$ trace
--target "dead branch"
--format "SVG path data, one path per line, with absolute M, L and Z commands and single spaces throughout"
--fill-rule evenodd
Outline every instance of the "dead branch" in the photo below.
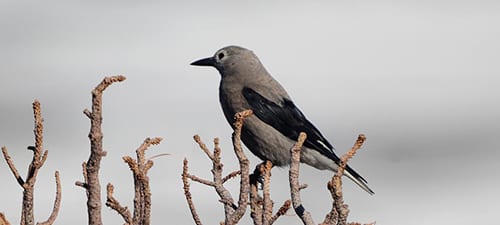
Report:
M 214 149 L 212 153 L 197 134 L 193 137 L 195 141 L 212 162 L 212 169 L 213 181 L 209 181 L 198 177 L 188 173 L 187 160 L 184 161 L 184 167 L 182 176 L 185 194 L 191 213 L 196 224 L 201 224 L 200 220 L 194 206 L 189 188 L 188 179 L 213 187 L 220 198 L 219 202 L 223 203 L 225 215 L 225 219 L 223 223 L 227 225 L 232 224 L 237 224 L 245 212 L 248 204 L 249 186 L 249 162 L 242 150 L 240 138 L 241 138 L 241 131 L 244 119 L 253 113 L 249 110 L 236 114 L 235 128 L 233 134 L 233 148 L 238 159 L 240 167 L 240 171 L 235 171 L 223 177 L 223 165 L 221 161 L 221 150 L 218 137 L 214 139 Z M 240 193 L 238 202 L 237 206 L 230 192 L 225 188 L 223 184 L 230 179 L 235 177 L 240 174 Z
M 360 134 L 357 139 L 353 147 L 347 153 L 342 156 L 340 164 L 337 171 L 332 178 L 328 183 L 327 187 L 330 192 L 333 199 L 332 208 L 330 212 L 326 215 L 323 224 L 329 224 L 346 225 L 349 212 L 348 205 L 344 203 L 342 189 L 342 177 L 344 173 L 345 168 L 348 162 L 362 146 L 366 138 L 363 134 Z
M 0 212 L 0 225 L 10 225 L 9 221 L 7 220 L 4 214 Z
M 270 196 L 270 183 L 272 164 L 270 161 L 266 161 L 256 166 L 254 173 L 250 175 L 250 198 L 251 216 L 255 225 L 260 225 L 262 224 L 267 225 L 272 224 L 281 216 L 285 214 L 290 207 L 290 201 L 288 200 L 286 201 L 276 214 L 273 215 L 273 206 L 274 204 Z M 259 195 L 258 186 L 260 182 L 262 185 L 262 196 Z
M 188 166 L 188 160 L 185 158 L 183 162 L 183 170 L 182 177 L 184 192 L 190 211 L 194 220 L 197 225 L 201 225 L 202 224 L 198 214 L 197 214 L 194 203 L 192 200 L 192 196 L 190 192 L 190 185 L 188 179 L 189 179 Z M 212 186 L 214 185 L 210 185 L 208 186 Z
M 291 155 L 291 161 L 289 173 L 289 177 L 292 203 L 295 211 L 304 224 L 310 225 L 315 224 L 310 213 L 306 210 L 302 204 L 300 194 L 301 185 L 299 185 L 299 175 L 300 153 L 303 144 L 307 137 L 305 133 L 301 132 L 298 139 L 296 144 L 290 149 Z
M 122 206 L 117 199 L 113 197 L 114 187 L 110 182 L 107 186 L 107 198 L 106 205 L 120 214 L 127 225 L 150 225 L 151 199 L 151 195 L 147 173 L 153 165 L 153 161 L 150 159 L 146 159 L 145 152 L 151 145 L 159 145 L 162 139 L 163 138 L 157 137 L 155 138 L 146 138 L 136 151 L 137 160 L 135 160 L 129 156 L 125 156 L 122 158 L 128 165 L 133 174 L 134 180 L 135 195 L 134 200 L 134 213 L 133 218 L 127 207 Z
M 265 225 L 269 225 L 272 214 L 273 202 L 271 201 L 270 194 L 270 178 L 271 174 L 272 164 L 270 161 L 266 161 L 263 166 L 262 169 L 262 174 L 264 175 L 263 190 L 263 224 Z
M 194 138 L 201 148 L 212 161 L 212 167 L 213 181 L 209 181 L 204 179 L 198 178 L 194 175 L 188 174 L 185 176 L 195 181 L 208 185 L 214 187 L 214 188 L 221 199 L 220 200 L 224 205 L 225 221 L 229 221 L 230 217 L 233 213 L 236 207 L 233 199 L 230 192 L 223 186 L 223 177 L 222 179 L 223 166 L 220 155 L 221 154 L 221 150 L 219 146 L 219 139 L 217 138 L 214 139 L 214 151 L 210 152 L 206 146 L 201 140 L 198 135 L 195 135 Z
M 18 183 L 23 189 L 23 203 L 21 215 L 21 225 L 34 225 L 34 191 L 37 175 L 40 169 L 44 164 L 48 155 L 48 150 L 43 151 L 43 120 L 41 114 L 41 106 L 39 101 L 35 100 L 33 103 L 33 109 L 35 125 L 34 126 L 35 146 L 28 146 L 27 149 L 33 151 L 33 157 L 28 169 L 25 181 L 21 176 L 16 168 L 14 163 L 8 152 L 7 147 L 2 147 L 2 153 L 10 169 Z M 52 224 L 56 219 L 59 208 L 61 193 L 58 173 L 56 170 L 56 184 L 57 188 L 55 204 L 51 215 L 47 221 L 41 224 Z
M 53 209 L 51 214 L 47 220 L 46 221 L 37 223 L 37 225 L 52 225 L 57 217 L 60 208 L 61 200 L 61 196 L 62 194 L 60 180 L 59 171 L 56 171 L 55 173 L 56 185 L 56 197 L 54 203 Z
M 260 164 L 259 163 L 254 170 L 253 174 L 250 175 L 250 208 L 251 210 L 250 215 L 254 223 L 254 225 L 262 225 L 263 223 L 263 199 L 259 194 L 259 190 L 258 185 L 260 180 L 262 176 L 261 167 L 264 165 Z
M 24 181 L 22 177 L 20 175 L 16 168 L 14 163 L 12 159 L 8 153 L 8 151 L 6 147 L 4 145 L 2 148 L 2 151 L 4 158 L 6 161 L 11 171 L 18 182 L 18 183 L 22 188 L 24 185 Z
M 240 167 L 241 174 L 240 178 L 240 193 L 239 197 L 238 206 L 233 215 L 231 216 L 230 221 L 226 221 L 226 224 L 237 224 L 238 222 L 244 214 L 246 210 L 249 200 L 248 201 L 250 188 L 249 173 L 249 161 L 242 149 L 241 138 L 241 132 L 245 118 L 250 116 L 254 113 L 250 110 L 244 110 L 246 111 L 236 113 L 234 126 L 233 139 L 233 148 L 238 159 Z
M 114 190 L 114 186 L 110 183 L 108 183 L 107 188 L 107 198 L 106 205 L 117 212 L 121 215 L 125 222 L 125 225 L 131 225 L 132 223 L 132 217 L 130 212 L 127 207 L 122 206 L 117 199 L 114 198 L 113 194 Z
M 214 160 L 214 156 L 212 152 L 210 151 L 206 145 L 206 144 L 203 143 L 199 135 L 196 135 L 193 137 L 195 141 L 204 152 L 209 158 L 210 160 Z M 215 143 L 215 140 L 214 141 Z
M 239 169 L 238 171 L 234 171 L 230 173 L 224 177 L 222 178 L 222 182 L 224 183 L 229 180 L 239 175 L 241 175 L 241 171 Z
M 291 200 L 286 200 L 280 208 L 276 213 L 276 214 L 271 217 L 269 224 L 273 224 L 279 217 L 285 215 L 286 213 L 290 208 L 292 203 L 291 204 Z
M 153 160 L 146 160 L 145 155 L 145 151 L 152 145 L 159 145 L 162 139 L 163 138 L 157 137 L 155 138 L 146 138 L 141 146 L 136 150 L 137 160 L 133 160 L 131 157 L 127 156 L 123 157 L 123 159 L 129 166 L 133 174 L 134 180 L 135 193 L 134 202 L 134 211 L 133 224 L 150 225 L 151 200 L 151 194 L 149 184 L 149 178 L 146 174 L 153 165 Z
M 127 78 L 123 76 L 113 76 L 104 78 L 102 82 L 97 86 L 96 86 L 92 92 L 92 111 L 86 109 L 82 112 L 91 120 L 91 126 L 89 134 L 89 137 L 91 145 L 91 152 L 88 161 L 84 165 L 84 177 L 85 183 L 81 182 L 76 182 L 75 185 L 85 188 L 87 196 L 87 208 L 89 225 L 102 225 L 101 208 L 101 188 L 99 179 L 100 161 L 106 154 L 102 147 L 103 136 L 101 127 L 102 123 L 102 94 L 105 89 L 113 83 L 123 81 Z

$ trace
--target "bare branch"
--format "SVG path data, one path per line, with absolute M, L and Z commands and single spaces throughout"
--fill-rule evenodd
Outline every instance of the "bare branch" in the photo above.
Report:
M 127 207 L 122 207 L 118 200 L 114 198 L 113 194 L 114 190 L 114 186 L 110 183 L 108 183 L 107 188 L 107 197 L 106 206 L 107 206 L 114 210 L 121 215 L 124 220 L 126 225 L 131 225 L 132 223 L 132 217 L 130 212 Z
M 28 147 L 28 149 L 33 150 L 33 157 L 28 169 L 28 173 L 26 177 L 26 181 L 23 185 L 23 193 L 22 224 L 29 225 L 34 225 L 34 187 L 36 182 L 36 178 L 39 170 L 43 165 L 46 159 L 47 155 L 47 151 L 46 150 L 42 156 L 43 140 L 43 120 L 41 114 L 41 109 L 40 102 L 36 99 L 33 103 L 33 109 L 35 124 L 34 132 L 35 138 L 35 147 Z
M 240 170 L 231 173 L 224 177 L 222 175 L 223 169 L 223 165 L 221 161 L 221 150 L 218 137 L 214 139 L 214 150 L 212 153 L 197 134 L 193 137 L 195 141 L 212 162 L 212 167 L 211 171 L 213 175 L 213 181 L 211 182 L 197 177 L 188 173 L 187 170 L 187 159 L 184 163 L 183 180 L 186 198 L 187 200 L 196 223 L 199 223 L 199 219 L 194 208 L 189 190 L 188 178 L 206 185 L 214 187 L 215 190 L 220 198 L 219 202 L 223 203 L 225 215 L 224 225 L 236 224 L 240 220 L 244 213 L 248 204 L 249 186 L 249 162 L 243 152 L 241 145 L 241 130 L 244 119 L 253 113 L 249 110 L 235 114 L 236 116 L 235 129 L 233 133 L 233 147 L 239 162 Z M 226 181 L 240 174 L 240 193 L 238 203 L 238 205 L 235 204 L 230 192 L 223 185 Z
M 300 154 L 301 149 L 304 142 L 307 136 L 304 132 L 301 132 L 298 139 L 297 143 L 290 149 L 291 155 L 291 161 L 289 175 L 291 194 L 291 198 L 294 209 L 297 214 L 301 219 L 304 224 L 310 225 L 315 224 L 310 213 L 303 207 L 300 196 L 299 174 Z
M 6 147 L 2 147 L 2 153 L 10 169 L 17 181 L 23 189 L 23 199 L 20 225 L 34 225 L 34 192 L 37 175 L 40 169 L 46 160 L 48 155 L 48 151 L 43 151 L 43 121 L 41 113 L 41 106 L 39 101 L 35 100 L 32 105 L 33 106 L 34 120 L 34 126 L 35 146 L 28 146 L 27 149 L 33 151 L 32 161 L 30 162 L 26 178 L 23 180 L 15 166 L 13 161 L 8 152 Z M 56 171 L 56 183 L 57 187 L 56 198 L 53 212 L 49 218 L 45 223 L 52 224 L 55 220 L 59 208 L 61 191 L 60 190 L 60 185 L 58 173 Z
M 250 215 L 254 223 L 254 225 L 262 225 L 263 223 L 263 199 L 259 194 L 258 192 L 259 188 L 258 189 L 259 180 L 261 176 L 261 170 L 262 164 L 258 164 L 254 170 L 253 174 L 250 175 L 250 206 L 251 210 L 250 211 Z
M 262 173 L 264 178 L 263 187 L 263 225 L 267 225 L 271 224 L 270 221 L 272 217 L 272 212 L 273 204 L 270 197 L 270 179 L 271 175 L 272 163 L 269 161 L 265 161 L 265 162 L 262 167 L 261 165 Z
M 210 160 L 214 160 L 214 158 L 213 154 L 208 148 L 202 141 L 199 135 L 196 135 L 193 137 L 195 141 L 199 146 L 205 153 L 209 158 Z
M 128 156 L 124 156 L 123 159 L 128 165 L 133 174 L 134 180 L 135 193 L 134 202 L 134 214 L 131 223 L 133 224 L 150 225 L 151 200 L 151 194 L 149 184 L 149 178 L 146 174 L 153 165 L 153 160 L 146 160 L 145 151 L 152 145 L 159 145 L 162 139 L 163 138 L 158 137 L 154 138 L 146 138 L 136 151 L 137 161 Z
M 102 95 L 104 90 L 113 83 L 123 81 L 127 78 L 120 76 L 105 77 L 101 83 L 97 86 L 96 86 L 92 92 L 92 111 L 86 110 L 83 111 L 85 115 L 91 120 L 91 126 L 89 134 L 90 143 L 91 143 L 90 155 L 85 167 L 84 177 L 85 183 L 79 182 L 74 183 L 78 186 L 85 188 L 87 196 L 87 208 L 89 223 L 89 225 L 102 225 L 101 208 L 101 188 L 99 179 L 100 161 L 106 154 L 102 147 L 102 141 L 103 137 L 101 125 L 102 125 Z
M 228 221 L 230 216 L 234 211 L 234 201 L 230 193 L 223 185 L 223 180 L 222 175 L 223 169 L 223 165 L 221 162 L 221 156 L 220 158 L 221 151 L 218 138 L 214 138 L 214 150 L 212 153 L 197 134 L 193 138 L 198 145 L 212 162 L 212 167 L 211 171 L 213 175 L 213 181 L 209 181 L 204 179 L 199 178 L 193 175 L 186 173 L 185 177 L 197 182 L 214 187 L 214 188 L 221 199 L 219 201 L 223 203 L 224 207 L 225 217 L 226 217 L 225 221 Z
M 270 223 L 268 224 L 273 224 L 279 217 L 286 214 L 286 212 L 290 209 L 292 202 L 291 204 L 291 200 L 286 200 L 280 208 L 276 213 L 270 220 Z
M 87 182 L 88 178 L 87 173 L 86 162 L 83 162 L 82 165 L 82 171 L 84 180 L 83 182 L 79 181 L 77 181 L 76 180 L 75 185 L 83 188 L 86 189 L 88 188 L 88 184 Z M 88 191 L 87 194 L 88 196 Z
M 356 153 L 362 146 L 366 138 L 363 134 L 360 134 L 351 150 L 342 156 L 341 161 L 339 167 L 337 171 L 329 182 L 327 186 L 331 194 L 334 201 L 333 202 L 331 211 L 326 215 L 323 224 L 329 224 L 346 225 L 349 212 L 348 205 L 344 203 L 342 189 L 342 177 L 347 163 Z
M 249 201 L 250 184 L 249 177 L 249 161 L 242 149 L 241 138 L 241 131 L 242 130 L 244 119 L 254 114 L 251 110 L 245 110 L 247 111 L 240 112 L 236 114 L 235 119 L 233 137 L 233 147 L 239 162 L 241 174 L 240 189 L 240 193 L 238 203 L 238 207 L 235 211 L 230 220 L 226 220 L 226 224 L 236 224 L 241 218 L 244 214 L 248 205 Z
M 86 107 L 83 111 L 83 112 L 90 120 L 92 117 L 92 113 L 90 111 L 90 109 L 89 111 Z
M 186 176 L 190 179 L 196 182 L 207 185 L 207 186 L 211 186 L 214 187 L 215 185 L 216 184 L 212 181 L 208 181 L 210 180 L 203 179 L 191 174 L 187 174 Z
M 239 175 L 241 175 L 241 171 L 239 169 L 238 171 L 234 171 L 227 175 L 222 179 L 223 184 L 224 183 L 229 180 Z
M 55 221 L 57 217 L 60 208 L 61 200 L 61 196 L 62 194 L 60 180 L 59 171 L 56 171 L 55 173 L 56 185 L 56 197 L 54 203 L 53 209 L 51 214 L 47 220 L 43 222 L 39 223 L 36 224 L 38 225 L 52 225 Z
M 0 212 L 0 225 L 10 225 L 9 221 L 7 220 L 4 214 Z
M 24 181 L 23 179 L 16 168 L 14 163 L 8 152 L 7 148 L 4 145 L 2 148 L 2 152 L 5 159 L 10 169 L 17 181 L 20 186 L 23 187 L 25 182 Z
M 188 160 L 185 158 L 183 162 L 183 170 L 182 177 L 184 192 L 190 211 L 194 220 L 197 225 L 201 225 L 202 224 L 198 214 L 197 214 L 192 198 L 190 191 L 190 186 L 188 180 Z

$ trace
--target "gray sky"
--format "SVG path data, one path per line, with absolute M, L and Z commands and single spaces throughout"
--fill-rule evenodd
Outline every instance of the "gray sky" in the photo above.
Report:
M 246 3 L 227 1 L 204 3 L 192 1 L 150 1 L 146 3 L 133 1 L 82 2 L 54 1 L 0 1 L 0 146 L 6 146 L 23 176 L 32 155 L 25 148 L 33 143 L 33 120 L 31 105 L 34 99 L 40 99 L 45 123 L 45 146 L 49 151 L 49 157 L 37 180 L 35 214 L 37 222 L 46 220 L 52 207 L 55 188 L 53 172 L 60 169 L 63 189 L 62 209 L 55 224 L 86 224 L 85 192 L 73 183 L 82 179 L 81 163 L 87 160 L 89 152 L 88 134 L 89 122 L 82 112 L 91 103 L 90 92 L 105 76 L 124 74 L 128 80 L 112 86 L 104 94 L 104 146 L 108 153 L 102 163 L 101 184 L 114 183 L 116 197 L 124 204 L 132 207 L 133 180 L 127 166 L 120 157 L 133 154 L 144 138 L 159 136 L 165 138 L 160 146 L 151 148 L 147 154 L 171 153 L 168 157 L 157 158 L 150 172 L 153 200 L 152 223 L 193 224 L 183 195 L 180 177 L 183 157 L 189 158 L 192 173 L 208 179 L 210 163 L 192 140 L 193 134 L 200 134 L 208 145 L 214 137 L 221 137 L 225 167 L 228 172 L 236 168 L 230 142 L 231 131 L 224 118 L 218 102 L 218 83 L 220 78 L 215 69 L 190 67 L 189 62 L 211 55 L 220 48 L 233 43 L 253 50 L 270 71 L 285 87 L 305 114 L 343 154 L 361 132 L 369 139 L 350 164 L 368 180 L 376 195 L 370 196 L 349 181 L 345 182 L 345 198 L 351 209 L 350 220 L 383 224 L 493 224 L 498 218 L 500 155 L 496 143 L 500 135 L 500 2 L 481 1 L 327 1 L 304 5 L 285 1 Z M 302 166 L 302 181 L 310 186 L 302 192 L 305 207 L 313 213 L 316 222 L 320 222 L 330 207 L 330 197 L 325 187 L 331 173 Z M 0 208 L 14 225 L 19 222 L 22 192 L 2 158 L 0 165 Z M 208 224 L 222 220 L 222 208 L 213 190 L 198 184 L 192 184 L 193 197 L 203 221 Z M 287 169 L 274 169 L 271 195 L 278 205 L 288 198 Z M 103 208 L 105 224 L 121 224 L 121 218 L 113 211 Z M 300 224 L 296 216 L 288 216 L 279 220 L 278 224 Z M 230 184 L 235 197 L 237 181 Z M 241 224 L 250 224 L 248 213 Z M 252 156 L 252 166 L 260 162 Z

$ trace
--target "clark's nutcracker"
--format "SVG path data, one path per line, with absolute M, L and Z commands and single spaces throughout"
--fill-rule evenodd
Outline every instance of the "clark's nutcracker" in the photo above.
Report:
M 335 153 L 333 147 L 313 124 L 307 120 L 303 113 L 297 108 L 285 90 L 266 70 L 258 58 L 252 51 L 236 46 L 228 46 L 217 51 L 214 56 L 195 61 L 190 65 L 201 66 L 211 66 L 216 68 L 221 75 L 219 90 L 220 102 L 227 121 L 233 126 L 235 113 L 249 109 L 255 114 L 246 119 L 242 131 L 241 139 L 251 152 L 263 160 L 270 160 L 275 166 L 284 166 L 290 164 L 290 155 L 289 150 L 296 141 L 300 132 L 304 132 L 308 135 L 301 153 L 301 162 L 305 163 L 318 169 L 336 171 L 340 162 L 339 158 Z M 347 165 L 344 174 L 370 194 L 375 194 L 367 185 L 367 181 Z

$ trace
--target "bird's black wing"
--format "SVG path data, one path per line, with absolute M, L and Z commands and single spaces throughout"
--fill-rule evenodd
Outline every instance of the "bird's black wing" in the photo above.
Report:
M 304 132 L 307 134 L 307 138 L 304 143 L 305 146 L 311 149 L 315 149 L 323 155 L 331 159 L 338 165 L 340 164 L 340 158 L 333 152 L 334 148 L 323 136 L 317 128 L 312 123 L 307 120 L 303 114 L 294 104 L 291 100 L 284 98 L 282 106 L 266 98 L 251 88 L 244 87 L 242 93 L 250 106 L 254 114 L 261 120 L 270 125 L 285 136 L 293 140 L 297 140 L 300 132 Z M 345 169 L 356 178 L 360 179 L 366 183 L 366 180 L 347 164 Z
M 318 151 L 323 155 L 331 159 L 338 164 L 340 161 L 339 157 L 333 152 L 333 146 L 324 138 L 320 132 L 312 123 L 308 121 L 302 113 L 294 104 L 290 99 L 283 99 L 283 105 L 279 105 L 274 102 L 269 100 L 251 88 L 245 87 L 242 91 L 245 98 L 256 116 L 261 120 L 270 125 L 285 136 L 293 140 L 297 140 L 300 132 L 305 132 L 307 136 L 304 146 Z

